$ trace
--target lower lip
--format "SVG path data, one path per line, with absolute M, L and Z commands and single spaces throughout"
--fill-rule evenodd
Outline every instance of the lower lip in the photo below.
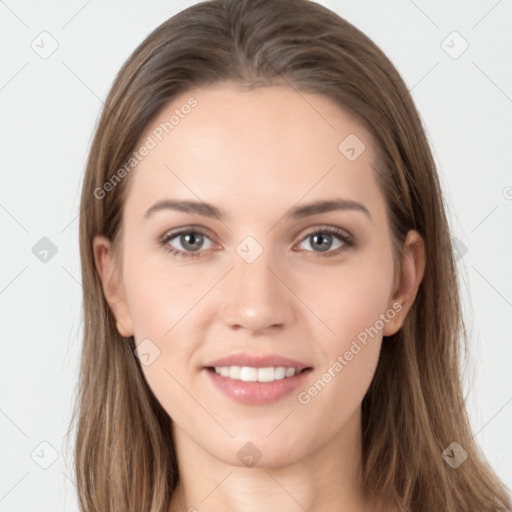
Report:
M 311 367 L 292 377 L 288 377 L 270 382 L 246 382 L 222 376 L 209 369 L 205 368 L 205 370 L 216 387 L 227 396 L 239 403 L 250 405 L 263 405 L 278 401 L 300 386 L 312 369 Z

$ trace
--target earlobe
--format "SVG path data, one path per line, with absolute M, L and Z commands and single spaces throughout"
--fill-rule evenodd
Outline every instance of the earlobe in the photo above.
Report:
M 383 330 L 383 336 L 389 336 L 394 334 L 401 328 L 406 317 L 415 299 L 424 275 L 426 259 L 424 240 L 417 231 L 411 230 L 407 235 L 404 245 L 400 279 L 398 284 L 394 292 L 390 305 L 397 313 L 392 320 L 387 323 Z
M 111 241 L 105 237 L 99 235 L 94 237 L 93 244 L 94 259 L 97 271 L 101 280 L 104 296 L 115 318 L 117 330 L 122 337 L 131 337 L 133 333 L 132 323 L 125 295 L 121 277 L 118 272 L 112 257 Z
M 131 332 L 126 328 L 118 321 L 116 321 L 116 327 L 119 333 L 122 337 L 128 337 L 126 338 L 133 336 L 133 332 Z

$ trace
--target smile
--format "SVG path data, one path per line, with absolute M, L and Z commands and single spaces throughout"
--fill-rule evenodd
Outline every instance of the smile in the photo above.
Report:
M 290 394 L 296 389 L 304 384 L 306 378 L 313 369 L 310 367 L 298 370 L 292 367 L 266 367 L 262 368 L 233 366 L 227 367 L 208 367 L 203 369 L 216 389 L 220 391 L 223 395 L 241 404 L 252 405 L 264 405 L 279 401 Z
M 283 367 L 285 366 L 258 368 L 245 366 L 223 366 L 221 367 L 215 367 L 214 370 L 217 374 L 229 378 L 246 382 L 272 382 L 275 380 L 280 380 L 286 378 L 293 377 L 296 373 L 300 373 L 300 370 L 290 367 Z

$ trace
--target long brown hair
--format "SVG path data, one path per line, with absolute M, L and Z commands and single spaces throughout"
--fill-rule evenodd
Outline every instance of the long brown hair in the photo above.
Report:
M 383 52 L 361 31 L 325 7 L 307 0 L 211 0 L 187 8 L 160 25 L 139 45 L 120 70 L 108 95 L 91 146 L 82 188 L 79 235 L 83 291 L 84 338 L 78 393 L 72 422 L 76 420 L 75 470 L 81 511 L 166 512 L 179 477 L 172 432 L 172 421 L 151 392 L 134 352 L 136 340 L 120 337 L 106 300 L 94 259 L 92 241 L 95 235 L 105 235 L 115 244 L 121 237 L 121 215 L 131 173 L 116 181 L 107 193 L 98 194 L 129 160 L 146 127 L 174 97 L 186 91 L 218 82 L 233 82 L 249 88 L 285 84 L 296 90 L 324 95 L 354 115 L 373 136 L 378 160 L 373 168 L 386 201 L 392 233 L 396 270 L 407 231 L 415 229 L 424 237 L 426 252 L 425 274 L 414 303 L 400 331 L 384 340 L 376 373 L 362 404 L 363 472 L 365 489 L 379 502 L 413 512 L 503 511 L 511 509 L 510 497 L 473 440 L 462 394 L 460 369 L 468 338 L 461 311 L 459 284 L 442 193 L 432 155 L 419 116 L 405 83 Z M 469 456 L 456 470 L 440 454 L 455 441 Z

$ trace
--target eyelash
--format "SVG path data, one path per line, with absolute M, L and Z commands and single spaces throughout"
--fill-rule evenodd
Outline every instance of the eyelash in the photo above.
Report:
M 333 235 L 339 238 L 344 244 L 344 245 L 334 250 L 330 250 L 323 253 L 315 251 L 307 251 L 310 252 L 316 252 L 321 257 L 326 258 L 336 256 L 346 251 L 355 245 L 353 238 L 343 230 L 336 228 L 328 227 L 330 228 L 318 228 L 308 233 L 301 239 L 301 243 L 313 235 L 322 234 Z M 200 230 L 194 230 L 187 228 L 176 232 L 172 232 L 164 234 L 159 241 L 160 245 L 174 257 L 180 259 L 196 258 L 201 256 L 201 251 L 194 252 L 178 250 L 166 245 L 172 240 L 183 234 L 199 234 L 205 237 L 209 238 L 208 235 Z

